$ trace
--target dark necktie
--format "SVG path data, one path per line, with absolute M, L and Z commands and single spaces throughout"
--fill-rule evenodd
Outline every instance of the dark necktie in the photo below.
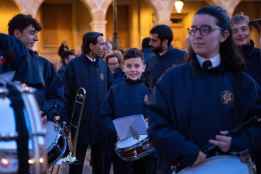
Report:
M 212 68 L 212 64 L 210 60 L 207 60 L 203 62 L 202 67 L 204 70 L 208 70 Z

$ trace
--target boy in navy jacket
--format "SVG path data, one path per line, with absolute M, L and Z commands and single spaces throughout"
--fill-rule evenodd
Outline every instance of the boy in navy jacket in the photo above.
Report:
M 101 113 L 101 116 L 104 121 L 104 127 L 107 128 L 110 139 L 110 143 L 114 145 L 116 143 L 116 139 L 117 135 L 112 121 L 117 118 L 137 114 L 144 114 L 144 99 L 148 93 L 148 89 L 142 81 L 141 78 L 143 72 L 145 68 L 142 52 L 134 48 L 132 48 L 127 50 L 124 56 L 123 69 L 124 74 L 125 72 L 125 79 L 111 87 L 104 102 Z M 113 147 L 112 148 L 112 158 L 114 165 L 114 174 L 130 173 L 137 174 L 150 174 L 154 173 L 155 169 L 155 160 L 153 156 L 149 155 L 141 159 L 137 160 L 133 162 L 127 162 L 120 159 L 114 152 Z

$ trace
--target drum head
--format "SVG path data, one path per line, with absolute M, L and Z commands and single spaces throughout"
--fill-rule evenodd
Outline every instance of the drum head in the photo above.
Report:
M 245 163 L 241 162 L 239 158 L 235 156 L 216 156 L 208 159 L 203 163 L 200 165 L 199 166 L 186 168 L 179 172 L 177 173 L 180 174 L 250 174 L 248 165 Z
M 141 142 L 147 138 L 149 136 L 145 135 L 141 135 L 140 134 L 139 139 L 134 139 L 136 138 L 131 137 L 127 139 L 117 142 L 116 147 L 120 149 L 131 147 Z
M 15 136 L 13 137 L 17 136 L 17 134 L 15 126 L 15 117 L 13 109 L 11 107 L 11 101 L 6 97 L 1 97 L 0 100 L 1 104 L 0 105 L 0 113 L 2 114 L 0 118 L 0 123 L 2 123 L 0 127 L 0 134 L 2 135 Z M 0 150 L 16 150 L 16 144 L 15 139 L 14 141 L 10 141 L 2 142 L 0 144 Z

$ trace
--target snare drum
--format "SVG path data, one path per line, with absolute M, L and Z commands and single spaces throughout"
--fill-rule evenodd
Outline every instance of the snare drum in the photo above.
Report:
M 69 151 L 68 146 L 67 139 L 62 128 L 57 124 L 53 122 L 49 121 L 48 121 L 46 125 L 47 133 L 45 139 L 45 146 L 48 152 L 48 163 L 50 164 L 54 164 L 60 159 L 66 155 Z
M 138 139 L 131 137 L 121 141 L 117 142 L 115 150 L 116 154 L 123 160 L 128 161 L 134 161 L 146 156 L 150 154 L 154 151 L 154 149 L 149 141 L 149 139 L 147 135 L 140 135 Z
M 32 89 L 18 84 L 13 84 L 20 93 L 24 104 L 23 112 L 24 110 L 25 123 L 28 131 L 29 137 L 29 146 L 28 148 L 29 152 L 29 156 L 30 174 L 39 174 L 46 173 L 46 153 L 44 150 L 44 136 L 46 131 L 42 126 L 38 107 L 35 99 L 32 92 Z M 8 96 L 11 95 L 7 88 L 4 86 L 0 86 L 0 123 L 1 123 L 0 130 L 0 173 L 3 174 L 7 173 L 9 174 L 13 174 L 17 173 L 18 168 L 17 149 L 17 145 L 16 140 L 18 136 L 16 130 L 16 116 L 15 111 L 11 105 L 12 101 Z
M 177 173 L 178 174 L 254 174 L 254 168 L 251 164 L 251 163 L 246 162 L 242 162 L 239 157 L 230 155 L 224 155 L 220 156 L 215 156 L 207 159 L 206 161 L 199 165 L 194 167 L 189 167 L 184 169 Z

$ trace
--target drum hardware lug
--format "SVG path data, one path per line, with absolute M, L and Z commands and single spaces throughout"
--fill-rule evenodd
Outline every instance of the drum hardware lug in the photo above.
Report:
M 255 174 L 256 172 L 256 166 L 252 159 L 248 149 L 245 150 L 240 152 L 239 153 L 239 157 L 241 162 L 249 164 L 248 166 L 251 167 L 249 166 L 253 167 L 251 169 L 253 169 L 253 173 L 250 174 Z M 251 171 L 250 168 L 249 167 L 249 171 Z
M 246 163 L 251 159 L 248 149 L 247 149 L 245 150 L 244 150 L 238 153 L 239 157 L 241 161 L 242 162 Z
M 134 152 L 134 157 L 136 158 L 138 154 L 136 149 L 135 151 L 134 149 L 133 154 Z

